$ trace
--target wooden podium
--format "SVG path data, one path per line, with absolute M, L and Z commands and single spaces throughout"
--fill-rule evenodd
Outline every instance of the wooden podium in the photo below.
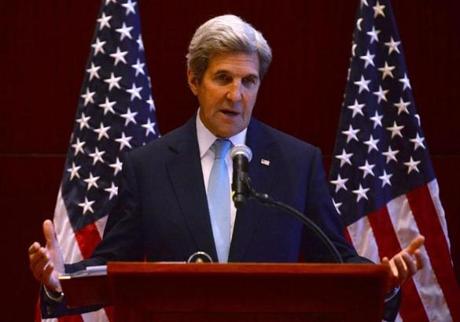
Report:
M 97 304 L 114 306 L 115 322 L 138 321 L 173 322 L 198 321 L 236 321 L 240 322 L 253 321 L 339 321 L 362 322 L 382 321 L 384 295 L 387 288 L 388 271 L 381 265 L 355 264 L 190 264 L 113 262 L 108 264 L 107 275 L 70 278 L 61 281 L 69 306 L 81 306 Z

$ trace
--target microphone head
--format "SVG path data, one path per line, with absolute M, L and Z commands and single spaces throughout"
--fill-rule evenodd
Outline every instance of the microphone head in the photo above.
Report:
M 235 156 L 240 155 L 242 155 L 247 158 L 248 162 L 250 162 L 252 158 L 252 153 L 251 149 L 247 146 L 243 144 L 236 144 L 231 150 L 231 156 L 232 160 Z

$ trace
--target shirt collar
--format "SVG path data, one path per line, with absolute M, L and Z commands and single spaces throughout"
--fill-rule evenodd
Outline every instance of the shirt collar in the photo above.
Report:
M 200 118 L 200 113 L 199 109 L 196 115 L 196 123 L 197 135 L 200 153 L 200 158 L 202 158 L 208 151 L 214 142 L 217 138 L 213 133 L 209 131 L 203 123 Z M 246 127 L 245 129 L 233 136 L 228 138 L 234 146 L 238 144 L 245 144 L 247 129 Z

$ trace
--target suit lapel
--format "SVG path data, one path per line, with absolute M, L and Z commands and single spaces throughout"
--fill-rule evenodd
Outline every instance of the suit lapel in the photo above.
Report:
M 277 175 L 276 170 L 279 172 L 277 147 L 272 140 L 269 132 L 265 130 L 258 121 L 252 120 L 248 129 L 246 143 L 251 149 L 254 154 L 249 166 L 249 175 L 251 179 L 252 185 L 255 190 L 262 193 L 270 193 L 275 179 Z M 263 215 L 263 206 L 254 201 L 246 203 L 241 209 L 237 211 L 230 253 L 230 261 L 242 261 L 246 250 L 249 245 Z
M 178 134 L 169 146 L 174 155 L 167 163 L 167 167 L 172 186 L 174 187 L 177 199 L 190 231 L 196 243 L 197 250 L 206 252 L 215 259 L 217 258 L 212 232 L 206 195 L 202 172 L 196 133 L 195 117 L 193 117 L 180 129 Z

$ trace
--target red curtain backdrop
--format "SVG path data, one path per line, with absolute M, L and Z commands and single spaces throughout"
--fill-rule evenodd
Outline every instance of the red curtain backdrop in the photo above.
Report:
M 27 247 L 33 240 L 41 240 L 41 221 L 52 216 L 83 77 L 100 2 L 93 0 L 18 0 L 12 1 L 0 0 L 0 204 L 4 261 L 1 269 L 3 297 L 2 321 L 31 321 L 38 287 L 28 270 Z M 227 13 L 239 14 L 264 33 L 273 49 L 274 57 L 272 66 L 262 86 L 255 112 L 258 118 L 280 129 L 320 147 L 325 155 L 325 165 L 328 166 L 334 143 L 349 61 L 355 12 L 359 1 L 345 1 L 299 0 L 268 2 L 264 0 L 186 1 L 144 1 L 140 5 L 144 42 L 160 127 L 163 134 L 180 125 L 194 113 L 197 104 L 186 85 L 185 55 L 188 43 L 197 26 L 212 16 Z M 458 201 L 460 177 L 460 128 L 458 124 L 460 117 L 460 43 L 458 17 L 460 3 L 453 0 L 393 0 L 393 7 L 397 20 L 417 106 L 441 189 L 441 196 L 446 214 L 457 277 L 460 281 L 460 206 Z

